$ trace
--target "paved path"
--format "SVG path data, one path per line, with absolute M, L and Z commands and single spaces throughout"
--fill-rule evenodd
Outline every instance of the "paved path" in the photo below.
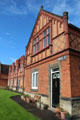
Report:
M 33 103 L 27 103 L 22 100 L 21 100 L 20 96 L 12 96 L 14 97 L 10 97 L 14 100 L 28 111 L 35 115 L 36 116 L 40 118 L 40 120 L 60 120 L 56 117 L 55 113 L 50 110 L 41 110 L 36 107 Z

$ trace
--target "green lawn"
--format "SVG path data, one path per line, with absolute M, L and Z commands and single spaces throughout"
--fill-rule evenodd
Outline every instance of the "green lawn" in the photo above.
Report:
M 14 101 L 11 99 L 9 98 L 12 96 L 18 95 L 18 93 L 10 92 L 12 91 L 4 90 L 0 89 L 0 120 L 41 120 L 30 113 L 28 112 L 22 107 Z

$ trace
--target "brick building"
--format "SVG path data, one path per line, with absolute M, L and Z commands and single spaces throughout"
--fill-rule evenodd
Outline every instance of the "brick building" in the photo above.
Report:
M 68 23 L 68 13 L 66 12 L 64 12 L 62 16 L 59 16 L 41 9 L 39 13 L 33 29 L 27 46 L 26 48 L 25 57 L 25 70 L 24 83 L 25 93 L 27 93 L 33 96 L 36 94 L 40 95 L 41 97 L 41 101 L 48 104 L 50 108 L 51 107 L 56 107 L 59 103 L 60 105 L 60 106 L 71 113 L 71 114 L 76 115 L 80 114 L 80 29 L 71 24 Z
M 21 91 L 23 90 L 24 86 L 23 82 L 24 84 L 24 65 L 25 57 L 23 56 L 17 60 L 16 59 L 16 63 L 13 63 L 12 66 L 9 67 L 9 71 L 8 80 L 8 84 L 9 88 L 14 90 Z
M 9 65 L 1 64 L 0 62 L 0 88 L 7 88 L 8 86 L 8 77 Z

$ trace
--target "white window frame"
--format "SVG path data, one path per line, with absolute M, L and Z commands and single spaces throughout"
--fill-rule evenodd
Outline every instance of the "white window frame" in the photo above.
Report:
M 16 86 L 17 82 L 16 78 L 15 80 L 14 78 L 14 86 Z
M 23 78 L 21 78 L 21 88 L 23 85 Z
M 34 73 L 35 75 L 39 73 L 37 72 L 33 72 L 32 75 L 32 89 L 38 89 L 38 80 L 39 79 L 35 80 L 37 82 L 37 86 L 34 87 L 33 84 L 33 77 Z M 35 84 L 36 84 L 36 83 L 35 82 Z

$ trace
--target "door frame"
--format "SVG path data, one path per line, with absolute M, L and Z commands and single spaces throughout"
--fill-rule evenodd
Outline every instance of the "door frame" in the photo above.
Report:
M 53 108 L 52 105 L 52 74 L 58 72 L 59 72 L 60 75 L 60 70 L 56 71 L 52 71 L 54 68 L 51 69 L 51 108 Z M 60 80 L 60 77 L 59 78 Z

